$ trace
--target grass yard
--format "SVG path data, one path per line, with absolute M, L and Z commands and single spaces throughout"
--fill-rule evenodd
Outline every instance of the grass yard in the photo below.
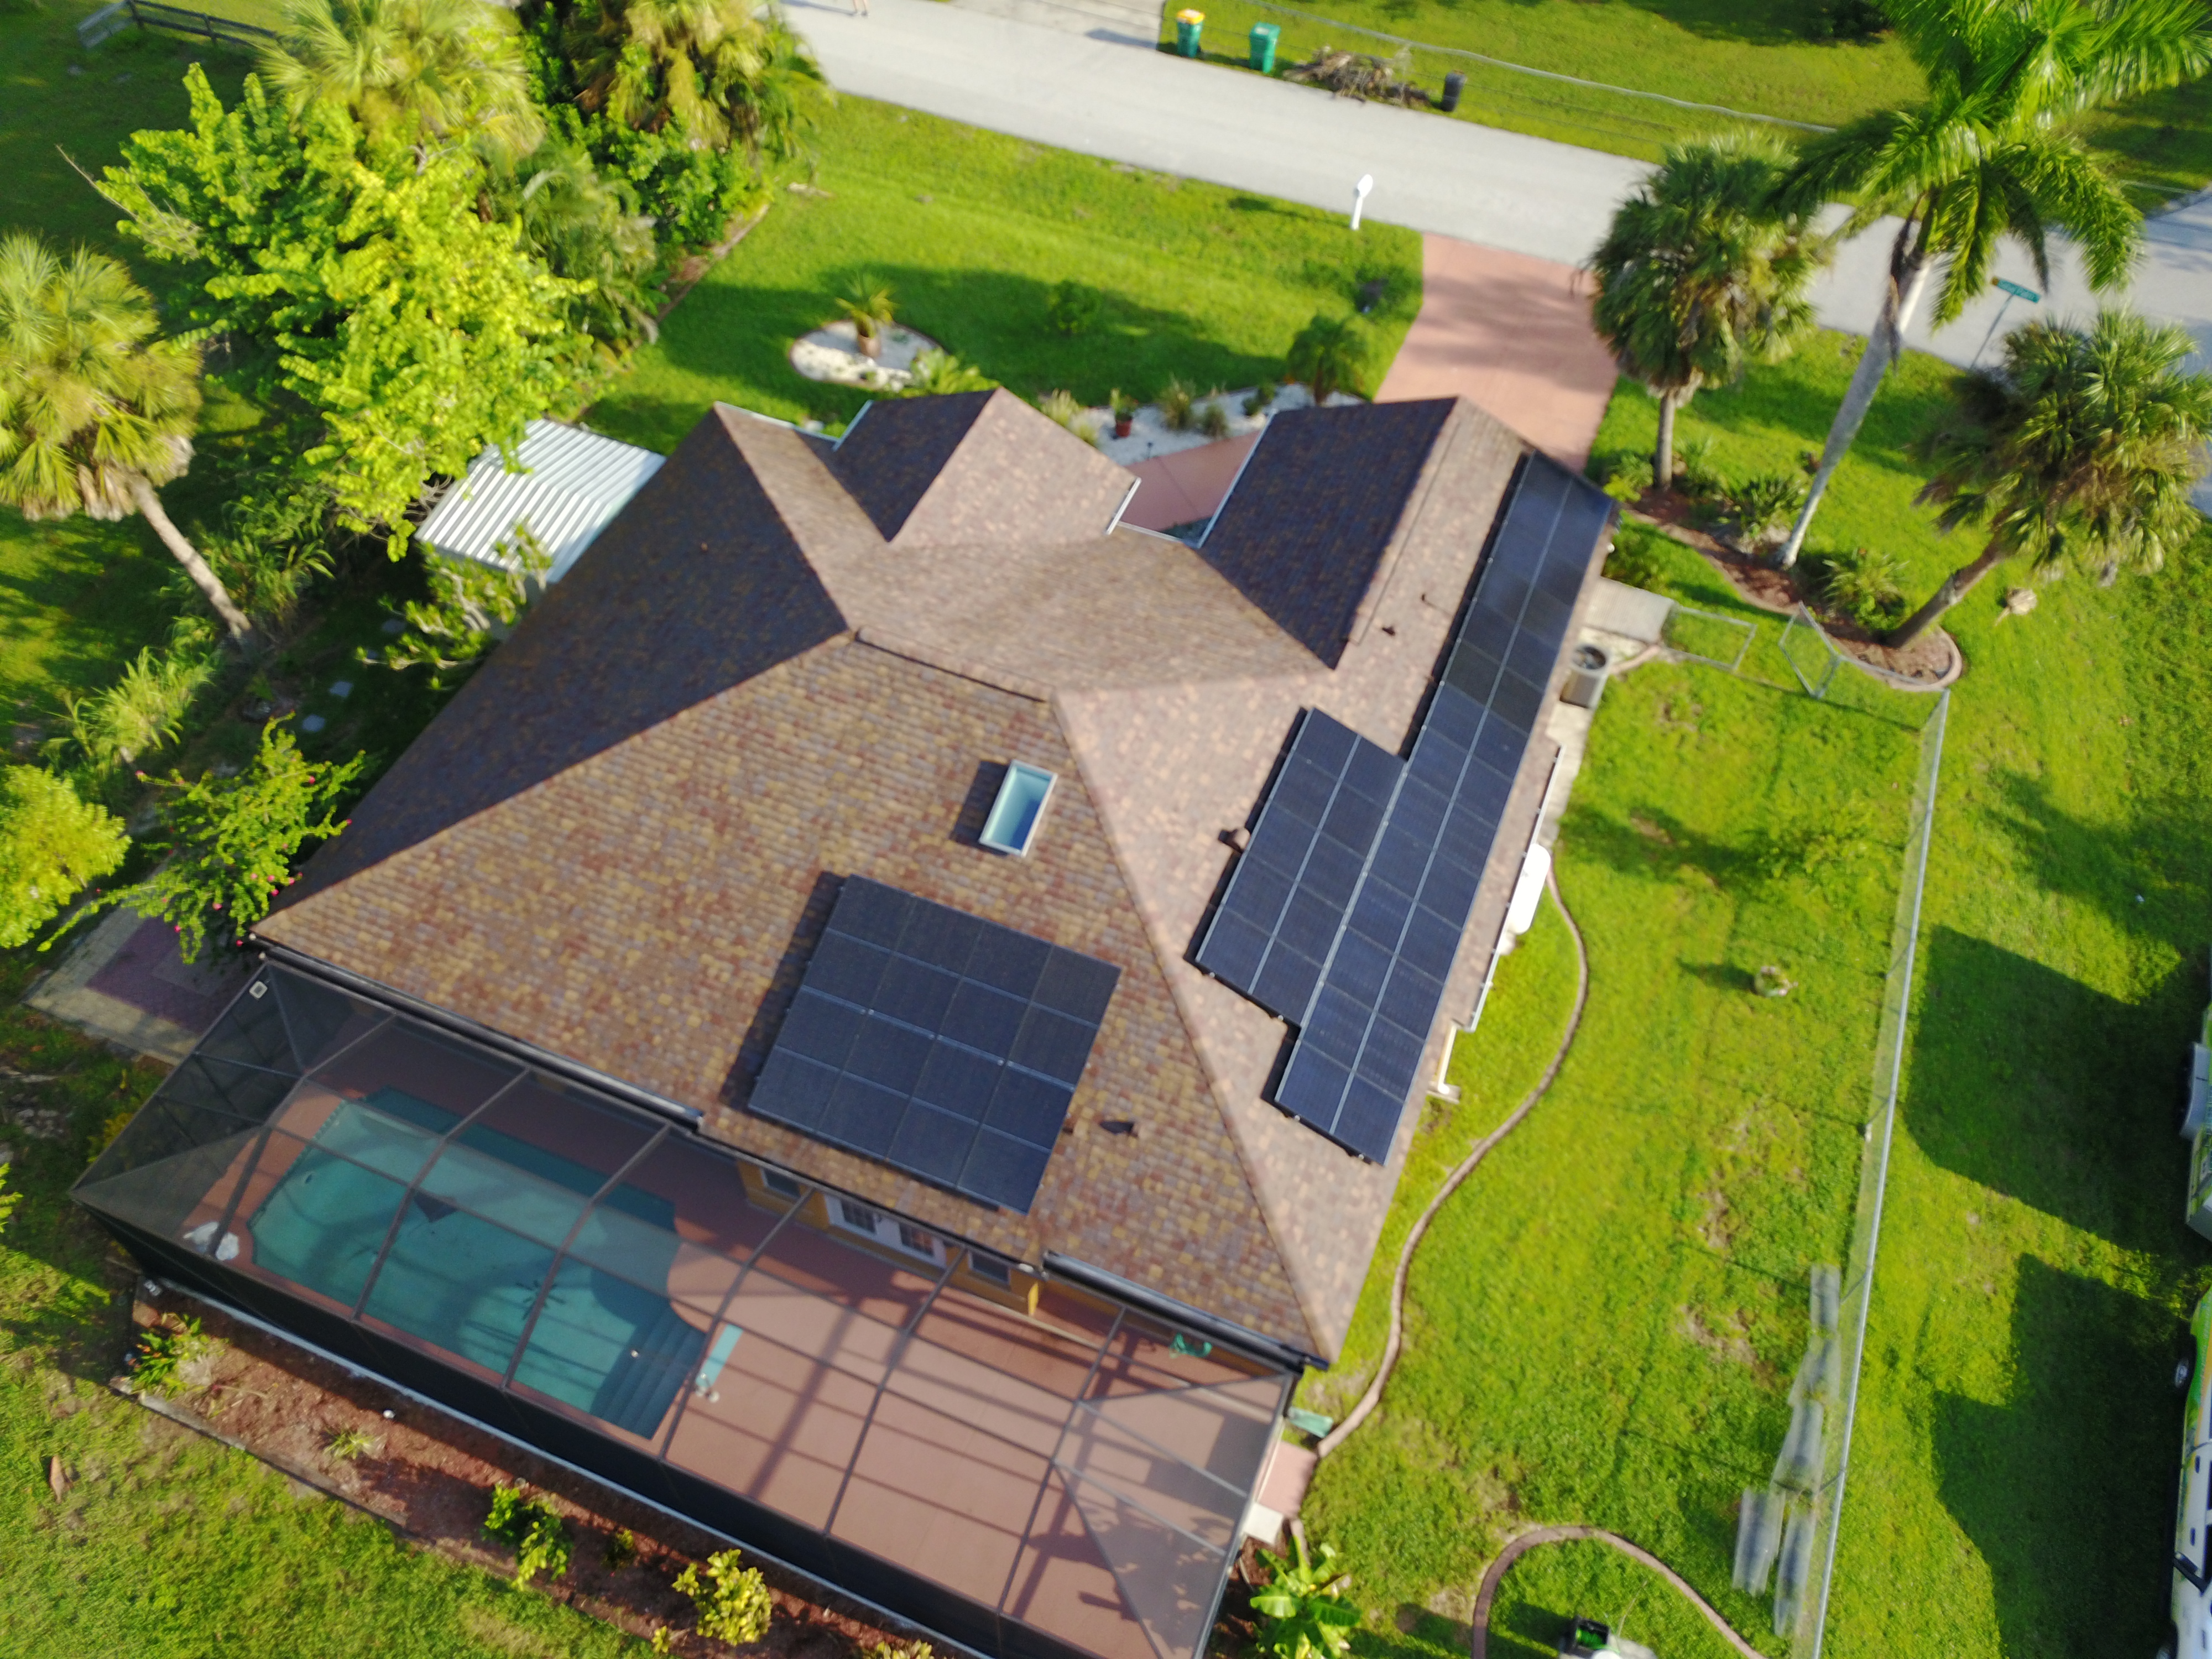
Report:
M 1409 1341 L 1377 1418 L 1322 1468 L 1305 1512 L 1309 1527 L 1346 1549 L 1380 1625 L 1370 1650 L 1443 1655 L 1455 1650 L 1475 1579 L 1504 1534 L 1530 1522 L 1579 1521 L 1609 1527 L 1655 1550 L 1759 1640 L 1770 1622 L 1764 1606 L 1729 1589 L 1737 1493 L 1765 1480 L 1788 1425 L 1787 1389 L 1808 1337 L 1807 1273 L 1842 1258 L 1856 1187 L 1872 1048 L 1902 855 L 1917 732 L 1894 718 L 1822 705 L 1781 686 L 1692 665 L 1639 668 L 1609 688 L 1558 851 L 1560 885 L 1589 946 L 1593 990 L 1580 1035 L 1550 1095 L 1438 1215 L 1410 1279 Z M 1510 1100 L 1474 1098 L 1477 1119 L 1510 1107 L 1551 1052 L 1573 988 L 1564 939 L 1539 933 L 1457 1061 L 1462 1074 L 1503 1081 Z M 1551 1601 L 1575 1582 L 1539 1555 L 1519 1570 L 1520 1634 L 1548 1640 L 1578 1607 Z M 1692 555 L 1668 547 L 1670 576 L 1711 609 L 1734 608 Z M 1801 988 L 1786 1000 L 1754 997 L 1751 976 L 1766 963 L 1781 964 Z M 1668 1650 L 1665 1623 L 1607 1607 L 1629 1635 Z M 1656 1605 L 1657 1589 L 1626 1563 L 1600 1580 Z M 1769 627 L 1748 667 L 1784 678 Z M 1389 1267 L 1378 1261 L 1369 1293 L 1378 1301 Z
M 1954 693 L 1921 939 L 1921 963 L 1827 1650 L 1837 1659 L 2001 1650 L 2016 1659 L 2153 1652 L 2164 1627 L 2179 1418 L 2171 1375 L 2184 1318 L 2212 1279 L 2212 1248 L 2181 1225 L 2186 1148 L 2173 1133 L 2187 1047 L 2206 1000 L 2205 951 L 2212 934 L 2212 793 L 2203 734 L 2212 721 L 2212 533 L 2154 578 L 2128 577 L 2109 592 L 2075 576 L 2047 587 L 2030 617 L 1998 621 L 2002 572 L 1948 618 L 1973 667 Z M 1830 544 L 1887 544 L 1905 559 L 1915 599 L 1972 549 L 1929 534 L 1900 447 L 1934 410 L 1945 371 L 1921 360 L 1885 389 L 1822 523 Z M 1724 471 L 1771 469 L 1818 441 L 1856 345 L 1814 349 L 1690 408 L 1686 433 L 1712 435 Z M 1650 400 L 1632 392 L 1618 398 L 1598 447 L 1649 442 Z
M 72 169 L 71 160 L 94 175 L 115 160 L 122 139 L 137 128 L 183 125 L 188 110 L 181 78 L 187 64 L 205 59 L 216 88 L 228 98 L 235 93 L 247 60 L 227 50 L 210 56 L 206 45 L 127 31 L 90 53 L 79 48 L 73 23 L 94 6 L 70 3 L 38 10 L 0 11 L 0 234 L 28 228 L 122 255 L 130 251 L 113 233 L 118 214 Z M 141 520 L 31 525 L 12 512 L 0 512 L 0 708 L 14 725 L 34 724 L 54 711 L 58 691 L 86 692 L 107 684 L 136 649 L 164 641 L 173 607 L 165 595 L 176 566 Z M 189 476 L 163 492 L 173 514 L 191 534 L 195 516 L 213 510 Z M 217 407 L 208 422 L 215 433 L 252 422 L 251 411 Z
M 1972 669 L 1954 691 L 1923 922 L 1914 1012 L 1826 1650 L 1839 1659 L 2150 1653 L 2161 1636 L 2179 1417 L 2171 1373 L 2185 1313 L 2212 1279 L 2212 1249 L 2180 1224 L 2185 1149 L 2172 1131 L 2212 928 L 2212 782 L 2203 755 L 2212 536 L 2154 578 L 2050 585 L 2033 616 L 1998 623 L 2002 574 L 1951 616 Z M 1871 865 L 1855 877 L 1861 899 L 1802 878 L 1761 885 L 1745 853 L 1856 796 L 1893 881 L 1910 741 L 1871 720 L 1695 667 L 1639 670 L 1610 690 L 1559 851 L 1561 883 L 1591 946 L 1594 989 L 1583 1032 L 1552 1095 L 1444 1209 L 1412 1277 L 1409 1346 L 1379 1416 L 1321 1470 L 1307 1520 L 1347 1549 L 1369 1618 L 1362 1654 L 1437 1657 L 1461 1650 L 1472 1589 L 1501 1528 L 1577 1521 L 1621 1530 L 1670 1561 L 1769 1652 L 1767 1609 L 1728 1589 L 1735 1491 L 1765 1478 L 1803 1328 L 1803 1269 L 1842 1250 L 1888 921 Z M 1887 386 L 1816 528 L 1814 546 L 1882 545 L 1899 556 L 1915 600 L 1973 549 L 1933 533 L 1907 446 L 1942 403 L 1948 370 L 1913 357 Z M 1391 1224 L 1397 1237 L 1453 1156 L 1511 1104 L 1550 1052 L 1572 993 L 1571 963 L 1541 926 L 1509 967 L 1455 1074 L 1496 1079 L 1419 1141 Z M 1572 1612 L 1603 1617 L 1672 1658 L 1722 1651 L 1662 1583 L 1594 1545 L 1535 1550 L 1503 1583 L 1492 1652 L 1540 1655 Z M 1819 442 L 1858 343 L 1825 335 L 1796 358 L 1690 406 L 1680 441 L 1711 440 L 1723 473 L 1777 471 Z M 1350 1398 L 1379 1344 L 1389 1255 L 1371 1272 L 1342 1382 L 1308 1380 L 1322 1410 Z M 1661 586 L 1714 611 L 1733 604 L 1703 562 L 1662 541 Z M 1655 406 L 1624 386 L 1597 441 L 1597 456 L 1649 447 Z M 1784 963 L 1804 988 L 1778 1007 L 1727 982 L 1758 960 Z M 1747 668 L 1779 678 L 1770 620 Z
M 1413 233 L 1374 223 L 1352 234 L 1340 216 L 1057 150 L 855 98 L 843 99 L 817 136 L 818 196 L 780 192 L 767 218 L 690 292 L 665 322 L 660 340 L 591 410 L 591 423 L 609 434 L 666 452 L 715 399 L 785 418 L 850 419 L 868 394 L 803 380 L 787 361 L 792 342 L 836 315 L 833 301 L 862 272 L 892 288 L 903 320 L 1024 398 L 1064 388 L 1097 406 L 1114 387 L 1149 400 L 1175 375 L 1201 391 L 1279 379 L 1291 337 L 1317 313 L 1349 313 L 1361 283 L 1382 278 L 1386 296 L 1371 318 L 1370 388 L 1379 381 L 1419 307 L 1421 250 Z M 1053 332 L 1045 314 L 1054 285 L 1072 278 L 1095 288 L 1104 300 L 1099 323 L 1074 338 Z
M 1300 0 L 1294 10 L 1229 0 L 1204 6 L 1206 56 L 1242 64 L 1251 24 L 1265 21 L 1280 27 L 1279 64 L 1304 61 L 1324 44 L 1390 57 L 1392 44 L 1352 33 L 1337 24 L 1671 98 L 1830 126 L 1910 97 L 1919 74 L 1893 38 L 1846 42 L 1821 39 L 1816 0 Z M 1711 130 L 1720 117 L 1488 67 L 1449 52 L 1414 50 L 1411 78 L 1436 95 L 1448 70 L 1466 74 L 1460 118 L 1632 156 L 1656 159 L 1664 143 Z M 2203 82 L 2091 118 L 2082 130 L 2092 143 L 2110 152 L 2123 176 L 2154 187 L 2138 197 L 2146 207 L 2212 179 L 2212 87 Z M 1163 8 L 1162 43 L 1173 42 L 1175 7 Z

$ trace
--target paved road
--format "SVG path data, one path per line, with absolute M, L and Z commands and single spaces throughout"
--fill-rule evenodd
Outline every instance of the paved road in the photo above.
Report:
M 836 0 L 794 0 L 791 13 L 839 88 L 1039 142 L 1323 207 L 1348 209 L 1352 180 L 1373 173 L 1372 217 L 1565 264 L 1579 264 L 1598 242 L 1613 206 L 1644 171 L 1644 164 L 1610 155 L 1408 111 L 1337 100 L 1316 91 L 1160 54 L 1104 26 L 1091 36 L 1017 20 L 1039 0 L 996 0 L 1006 17 L 927 0 L 872 0 L 872 16 L 855 19 Z M 2131 296 L 2144 311 L 2185 323 L 2212 357 L 2212 200 L 2158 219 Z M 1871 325 L 1890 230 L 1879 225 L 1845 247 L 1817 294 L 1823 321 L 1862 333 Z M 1940 333 L 1916 327 L 1913 343 L 1958 362 L 1973 357 L 1998 307 L 1986 298 Z M 2084 283 L 2062 270 L 2045 307 L 2086 313 L 2094 303 Z M 2023 256 L 2008 249 L 1997 273 L 2038 287 Z

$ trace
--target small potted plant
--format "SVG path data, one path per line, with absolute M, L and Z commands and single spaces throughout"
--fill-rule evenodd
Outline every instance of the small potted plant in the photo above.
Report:
M 884 331 L 895 318 L 895 300 L 891 290 L 867 276 L 856 276 L 836 304 L 854 326 L 856 346 L 862 356 L 872 361 L 880 361 Z
M 1117 439 L 1125 439 L 1131 435 L 1133 420 L 1137 405 L 1133 398 L 1116 388 L 1109 392 L 1109 405 L 1112 414 L 1112 434 Z

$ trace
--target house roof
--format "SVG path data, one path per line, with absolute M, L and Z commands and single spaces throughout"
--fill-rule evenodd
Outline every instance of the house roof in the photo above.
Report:
M 442 555 L 513 568 L 514 561 L 500 547 L 525 524 L 552 560 L 548 580 L 560 580 L 599 533 L 664 463 L 657 453 L 577 428 L 546 420 L 532 420 L 515 451 L 513 469 L 496 447 L 488 447 L 431 511 L 418 532 L 424 544 Z
M 1412 1127 L 1382 1166 L 1356 1162 L 1264 1100 L 1285 1028 L 1186 959 L 1231 856 L 1228 833 L 1249 821 L 1300 709 L 1319 707 L 1393 751 L 1407 740 L 1522 446 L 1501 423 L 1463 400 L 1285 416 L 1259 444 L 1205 554 L 1147 533 L 1115 528 L 1127 477 L 1019 401 L 997 392 L 876 405 L 842 447 L 719 407 L 391 770 L 258 931 L 266 939 L 703 1112 L 710 1133 L 840 1188 L 1033 1263 L 1054 1253 L 1322 1358 L 1341 1345 Z M 857 873 L 1110 962 L 1122 976 L 1031 1212 L 997 1212 L 744 1110 L 842 878 Z M 988 854 L 975 838 L 1005 765 L 1018 759 L 1059 775 L 1050 819 L 1028 858 Z M 1445 1006 L 1471 1006 L 1480 963 L 1464 949 Z M 1329 568 L 1331 515 L 1347 526 L 1352 578 Z

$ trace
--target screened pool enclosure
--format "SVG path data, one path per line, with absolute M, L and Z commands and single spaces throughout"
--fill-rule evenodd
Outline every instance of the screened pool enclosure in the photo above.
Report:
M 76 1194 L 148 1267 L 970 1647 L 1001 1654 L 1182 1659 L 1200 1652 L 1291 1378 L 1066 1279 L 1048 1278 L 706 1141 L 684 1126 L 289 969 L 266 966 L 86 1175 Z

